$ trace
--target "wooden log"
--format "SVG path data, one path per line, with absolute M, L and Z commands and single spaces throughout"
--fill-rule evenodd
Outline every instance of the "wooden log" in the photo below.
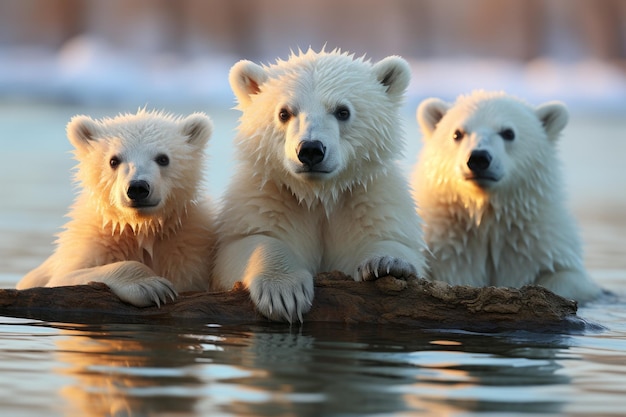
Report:
M 399 280 L 390 276 L 371 282 L 355 282 L 340 272 L 318 274 L 315 284 L 315 299 L 311 311 L 305 315 L 304 322 L 328 322 L 390 324 L 436 329 L 460 329 L 476 331 L 528 330 L 541 332 L 583 330 L 587 323 L 576 315 L 577 303 L 563 298 L 541 287 L 527 286 L 520 289 L 488 287 L 482 288 L 449 285 L 439 282 L 429 282 L 421 279 Z M 78 323 L 115 322 L 156 323 L 162 321 L 201 321 L 205 323 L 232 324 L 268 321 L 255 310 L 246 290 L 240 285 L 228 292 L 208 293 L 204 292 L 181 294 L 177 300 L 158 307 L 138 308 L 122 302 L 104 284 L 94 283 L 88 285 L 50 288 L 35 288 L 23 290 L 0 289 L 0 315 L 49 321 Z

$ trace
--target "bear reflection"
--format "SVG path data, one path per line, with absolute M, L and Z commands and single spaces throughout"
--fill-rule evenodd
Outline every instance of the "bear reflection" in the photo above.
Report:
M 57 342 L 57 359 L 68 365 L 58 371 L 73 377 L 70 383 L 60 389 L 61 395 L 68 400 L 66 406 L 66 415 L 97 416 L 120 416 L 147 415 L 158 412 L 182 413 L 192 411 L 196 402 L 192 388 L 202 383 L 198 377 L 186 371 L 185 367 L 194 363 L 198 344 L 178 334 L 167 332 L 157 332 L 134 326 L 110 326 L 104 329 L 67 330 L 62 333 L 63 337 Z M 180 387 L 190 387 L 181 394 Z

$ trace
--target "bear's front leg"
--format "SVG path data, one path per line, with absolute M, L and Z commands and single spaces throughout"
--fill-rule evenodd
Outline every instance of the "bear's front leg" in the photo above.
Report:
M 121 261 L 115 263 L 76 270 L 66 275 L 53 278 L 47 285 L 51 287 L 63 285 L 79 285 L 91 282 L 101 282 L 107 285 L 121 300 L 137 307 L 147 307 L 155 304 L 159 306 L 169 300 L 175 300 L 178 295 L 171 282 L 164 278 L 155 275 L 154 271 L 142 263 L 134 261 Z
M 565 298 L 577 300 L 579 302 L 584 303 L 595 299 L 601 295 L 603 291 L 586 273 L 583 269 L 561 269 L 550 273 L 547 271 L 540 274 L 534 284 L 542 286 L 559 295 Z
M 230 289 L 238 281 L 242 281 L 250 293 L 251 298 L 260 313 L 272 320 L 293 322 L 297 320 L 303 322 L 303 314 L 310 310 L 314 296 L 314 278 L 310 268 L 296 255 L 295 251 L 280 240 L 272 237 L 257 235 L 253 235 L 232 242 L 220 248 L 216 260 L 215 277 L 221 284 L 222 288 Z

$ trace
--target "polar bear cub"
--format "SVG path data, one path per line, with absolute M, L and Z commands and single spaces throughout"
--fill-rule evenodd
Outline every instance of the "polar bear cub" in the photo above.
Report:
M 336 50 L 331 52 L 307 50 L 270 66 L 262 66 L 243 60 L 234 65 L 230 73 L 230 82 L 242 114 L 236 140 L 236 154 L 239 160 L 238 169 L 224 197 L 218 221 L 219 239 L 214 276 L 217 289 L 230 289 L 237 280 L 245 283 L 258 310 L 268 318 L 289 321 L 302 320 L 302 315 L 309 310 L 314 296 L 313 278 L 318 272 L 336 270 L 350 274 L 357 280 L 369 280 L 389 274 L 401 277 L 423 273 L 421 226 L 408 186 L 396 162 L 401 156 L 403 145 L 399 109 L 410 78 L 410 68 L 404 59 L 392 56 L 374 64 Z
M 141 110 L 136 113 L 98 120 L 85 116 L 75 116 L 67 126 L 68 137 L 75 149 L 75 157 L 79 161 L 75 177 L 82 188 L 69 214 L 70 220 L 59 235 L 56 250 L 43 264 L 26 275 L 17 285 L 18 289 L 40 286 L 48 287 L 83 284 L 93 281 L 106 283 L 123 301 L 140 307 L 163 302 L 175 298 L 177 291 L 208 290 L 211 264 L 210 255 L 215 242 L 214 220 L 211 208 L 200 194 L 205 146 L 212 132 L 212 123 L 206 115 L 197 112 L 184 118 L 175 118 L 160 112 Z
M 417 109 L 417 118 L 423 133 L 423 146 L 413 178 L 416 199 L 424 224 L 431 278 L 457 284 L 480 286 L 488 285 L 518 287 L 527 284 L 539 284 L 563 296 L 581 301 L 593 299 L 601 293 L 600 288 L 589 278 L 583 266 L 581 245 L 574 221 L 564 202 L 564 191 L 557 153 L 557 138 L 568 122 L 568 111 L 562 103 L 552 102 L 534 107 L 501 92 L 479 91 L 460 97 L 453 104 L 434 98 L 423 101 Z

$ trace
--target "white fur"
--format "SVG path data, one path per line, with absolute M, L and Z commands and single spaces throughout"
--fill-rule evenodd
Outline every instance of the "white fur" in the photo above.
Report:
M 418 107 L 417 118 L 424 135 L 424 144 L 413 178 L 416 200 L 424 223 L 425 239 L 429 249 L 430 278 L 454 284 L 481 286 L 488 285 L 518 287 L 528 284 L 540 284 L 563 296 L 583 301 L 593 299 L 602 291 L 587 275 L 583 266 L 581 246 L 574 221 L 564 202 L 563 188 L 557 154 L 557 138 L 569 119 L 564 105 L 552 101 L 536 108 L 503 93 L 478 91 L 466 96 L 462 96 L 453 104 L 437 99 L 427 99 Z M 469 155 L 476 150 L 486 151 L 493 157 L 487 173 L 492 179 L 479 182 L 468 178 L 473 175 L 468 166 Z M 514 139 L 507 140 L 500 134 L 508 129 L 514 133 Z M 454 140 L 456 130 L 463 133 L 461 140 Z
M 70 220 L 59 235 L 56 250 L 43 264 L 26 275 L 17 285 L 18 289 L 40 286 L 57 286 L 83 284 L 93 281 L 106 283 L 122 299 L 136 306 L 158 304 L 176 296 L 176 291 L 205 290 L 209 287 L 210 254 L 215 242 L 213 217 L 207 201 L 200 201 L 201 178 L 204 159 L 204 149 L 212 131 L 211 121 L 206 115 L 197 113 L 184 118 L 177 118 L 158 112 L 141 110 L 135 113 L 97 121 L 85 116 L 75 116 L 67 126 L 68 138 L 75 148 L 75 157 L 79 161 L 75 178 L 82 188 L 69 214 Z M 147 207 L 135 208 L 127 193 L 130 181 L 145 180 L 151 187 L 145 203 Z M 165 167 L 156 162 L 164 154 L 170 161 Z M 120 162 L 115 168 L 111 166 L 112 158 Z
M 340 270 L 358 279 L 372 279 L 389 273 L 401 277 L 423 272 L 421 227 L 407 184 L 396 163 L 402 152 L 403 144 L 398 110 L 410 77 L 409 65 L 400 57 L 388 57 L 374 65 L 338 51 L 316 53 L 310 49 L 270 66 L 262 66 L 243 60 L 231 68 L 230 81 L 242 112 L 236 143 L 239 162 L 237 173 L 225 195 L 219 222 L 219 242 L 214 275 L 217 289 L 230 289 L 237 280 L 244 282 L 260 312 L 271 319 L 293 321 L 309 310 L 313 297 L 313 276 L 322 271 Z M 297 149 L 302 140 L 319 140 L 325 148 L 324 158 L 313 173 L 298 159 Z M 339 120 L 338 109 L 349 110 L 348 120 Z M 287 112 L 288 120 L 280 121 L 281 110 Z

